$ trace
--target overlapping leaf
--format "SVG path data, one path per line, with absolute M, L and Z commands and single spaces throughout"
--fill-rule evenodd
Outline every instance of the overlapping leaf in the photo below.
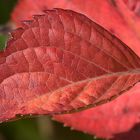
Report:
M 24 21 L 23 27 L 16 30 L 12 33 L 12 39 L 8 42 L 8 46 L 5 51 L 0 53 L 0 72 L 1 70 L 0 85 L 0 113 L 1 111 L 0 120 L 3 121 L 14 118 L 16 115 L 37 114 L 50 114 L 67 112 L 96 105 L 108 101 L 129 89 L 140 80 L 140 59 L 124 44 L 101 27 L 84 16 L 75 12 L 57 9 L 56 10 L 48 11 L 44 15 L 34 16 L 34 21 Z

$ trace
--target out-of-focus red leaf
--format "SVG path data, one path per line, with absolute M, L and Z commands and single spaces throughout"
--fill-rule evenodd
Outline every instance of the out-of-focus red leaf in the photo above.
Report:
M 139 13 L 140 1 L 138 0 L 87 0 L 69 0 L 71 1 L 63 0 L 56 1 L 54 0 L 19 0 L 19 4 L 16 7 L 12 15 L 12 18 L 18 25 L 20 21 L 21 20 L 29 18 L 30 19 L 33 14 L 35 14 L 39 13 L 45 8 L 55 8 L 53 7 L 62 8 L 66 8 L 82 13 L 86 15 L 101 25 L 114 34 L 118 37 L 130 47 L 140 56 L 140 49 L 139 45 L 140 35 L 140 22 Z
M 116 134 L 129 131 L 135 124 L 140 122 L 140 117 L 139 119 L 140 113 L 140 89 L 140 84 L 137 84 L 135 87 L 130 90 L 125 94 L 119 97 L 115 100 L 109 103 L 90 109 L 81 112 L 70 114 L 62 115 L 58 115 L 54 116 L 54 119 L 65 123 L 63 124 L 67 126 L 71 126 L 75 129 L 86 132 L 87 133 L 95 135 L 98 137 L 106 138 L 110 138 Z M 140 139 L 140 136 L 136 138 L 139 138 L 136 140 Z
M 70 2 L 65 0 L 60 0 L 56 2 L 56 0 L 19 0 L 17 5 L 14 10 L 12 14 L 12 20 L 18 25 L 20 25 L 20 21 L 22 20 L 29 19 L 27 20 L 32 19 L 32 15 L 39 14 L 43 14 L 43 10 L 50 9 L 54 8 L 53 7 L 57 8 L 59 4 L 60 5 L 61 5 L 65 7 Z
M 57 10 L 47 11 L 43 15 L 35 16 L 33 21 L 24 21 L 23 27 L 12 32 L 12 39 L 8 42 L 8 46 L 5 51 L 0 53 L 0 70 L 1 74 L 0 81 L 1 82 L 0 87 L 0 120 L 2 121 L 13 118 L 18 114 L 23 115 L 30 114 L 47 114 L 62 113 L 68 111 L 74 111 L 74 110 L 96 105 L 108 101 L 129 89 L 140 80 L 140 58 L 131 50 L 119 40 L 101 27 L 83 15 L 71 11 L 56 9 Z

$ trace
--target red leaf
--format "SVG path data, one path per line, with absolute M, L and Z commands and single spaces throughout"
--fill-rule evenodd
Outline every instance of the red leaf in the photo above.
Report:
M 31 1 L 23 0 L 22 2 L 19 2 L 19 4 L 15 9 L 14 13 L 13 14 L 13 19 L 18 23 L 17 18 L 22 19 L 23 16 L 23 18 L 27 18 L 27 14 L 30 18 L 33 12 L 34 13 L 39 13 L 37 12 L 44 8 L 42 8 L 44 4 L 46 4 L 48 8 L 57 7 L 72 9 L 85 14 L 89 17 L 97 22 L 116 35 L 127 44 L 140 56 L 139 42 L 140 34 L 139 35 L 140 30 L 139 21 L 140 23 L 139 17 L 140 1 L 138 0 L 124 0 L 124 4 L 122 0 L 109 0 L 100 1 L 98 0 L 86 0 L 86 2 L 83 0 L 72 0 L 70 1 L 60 0 L 56 3 L 55 1 L 51 0 L 44 0 L 45 2 L 42 0 L 38 1 L 40 2 L 40 6 L 38 9 L 38 11 L 31 7 L 37 7 L 37 5 Z M 129 122 L 126 121 L 132 119 L 132 123 L 131 121 L 129 128 L 127 125 L 122 128 L 118 128 L 116 132 L 110 132 L 110 136 L 112 134 L 121 132 L 126 131 L 131 128 L 135 124 L 133 123 L 137 123 L 137 119 L 139 118 L 139 110 L 138 108 L 135 113 L 133 112 L 129 113 L 132 115 L 127 116 L 127 118 L 124 124 L 129 124 L 130 120 Z M 118 100 L 118 104 L 122 104 L 125 97 L 130 98 L 128 99 L 132 101 L 127 103 L 129 107 L 133 110 L 135 110 L 135 105 L 137 109 L 138 107 L 139 107 L 138 96 L 134 94 L 131 94 L 131 96 L 127 97 L 127 95 L 124 95 L 124 98 L 119 98 Z M 76 125 L 74 125 L 75 121 L 73 123 L 73 117 L 71 118 L 69 117 L 68 123 L 71 122 L 72 127 Z M 21 4 L 23 9 L 23 2 L 25 6 L 25 11 L 23 12 L 19 11 Z M 85 123 L 86 127 L 82 128 L 79 124 L 80 130 L 87 131 L 87 124 Z M 90 131 L 90 132 L 95 129 L 96 131 L 96 126 L 92 126 L 91 130 L 88 129 L 88 133 Z M 122 111 L 123 113 L 123 108 L 125 105 L 125 101 L 123 107 L 119 106 L 120 111 L 121 112 Z M 104 132 L 106 135 L 106 132 L 99 131 L 99 136 L 101 136 Z M 106 107 L 104 107 L 104 114 L 108 114 L 108 112 L 106 112 Z M 109 105 L 112 113 L 113 106 L 111 106 L 113 103 Z M 32 13 L 29 14 L 29 12 L 32 8 Z M 114 123 L 114 127 L 119 124 Z M 101 125 L 96 123 L 97 127 Z M 97 113 L 93 112 L 96 114 L 99 112 L 97 108 Z M 116 115 L 119 112 L 119 111 L 116 111 Z M 84 116 L 88 116 L 85 113 Z M 110 131 L 111 128 L 107 130 Z M 81 119 L 85 120 L 84 118 Z M 101 128 L 98 129 L 102 129 L 102 126 Z M 113 117 L 112 114 L 111 117 Z M 94 134 L 96 134 L 95 131 Z M 114 104 L 115 105 L 116 101 Z M 79 115 L 80 117 L 80 112 Z M 87 120 L 88 122 L 88 117 Z
M 95 135 L 98 137 L 107 138 L 111 138 L 112 136 L 116 136 L 116 140 L 119 136 L 120 138 L 124 136 L 121 135 L 122 132 L 126 132 L 130 130 L 136 123 L 140 122 L 139 114 L 140 110 L 140 93 L 139 88 L 140 90 L 140 84 L 137 84 L 137 85 L 126 93 L 119 97 L 115 100 L 109 103 L 90 109 L 81 112 L 70 114 L 62 115 L 58 115 L 54 116 L 54 119 L 64 123 L 67 126 L 72 126 L 74 130 L 75 129 L 82 131 L 83 131 L 90 134 Z M 137 136 L 137 139 L 139 139 L 140 137 L 139 135 L 135 135 Z M 117 134 L 120 133 L 117 137 L 115 134 Z
M 110 0 L 103 0 L 105 1 L 97 0 L 86 0 L 86 3 L 85 0 L 69 0 L 71 1 L 64 0 L 60 0 L 56 2 L 55 0 L 35 0 L 37 1 L 31 0 L 19 0 L 19 4 L 16 7 L 12 15 L 12 19 L 19 25 L 19 21 L 25 19 L 29 18 L 30 19 L 33 14 L 42 13 L 41 11 L 45 8 L 67 8 L 84 14 L 101 25 L 121 39 L 124 42 L 135 51 L 135 53 L 139 55 L 140 56 L 139 42 L 140 38 L 140 27 L 139 10 L 140 4 L 139 0 Z
M 1 82 L 0 87 L 1 94 L 0 103 L 0 120 L 3 121 L 14 118 L 18 114 L 24 115 L 27 114 L 48 114 L 61 113 L 96 105 L 109 100 L 119 95 L 130 88 L 140 80 L 140 59 L 124 44 L 101 27 L 84 16 L 80 14 L 71 11 L 56 9 L 58 10 L 46 11 L 45 15 L 35 16 L 33 21 L 25 21 L 22 28 L 15 30 L 12 34 L 12 39 L 8 42 L 8 47 L 4 52 L 0 53 L 0 69 L 1 73 L 0 82 Z

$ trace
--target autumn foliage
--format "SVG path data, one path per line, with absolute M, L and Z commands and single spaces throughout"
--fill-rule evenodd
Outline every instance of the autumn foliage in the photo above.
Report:
M 139 93 L 140 85 L 140 55 L 140 50 L 139 46 L 140 42 L 140 21 L 139 12 L 140 2 L 137 0 L 106 0 L 102 1 L 96 0 L 70 0 L 72 1 L 60 0 L 57 2 L 54 0 L 19 0 L 18 4 L 15 8 L 12 14 L 12 21 L 19 27 L 11 33 L 11 39 L 8 41 L 6 49 L 0 53 L 0 69 L 1 73 L 0 78 L 0 121 L 3 122 L 15 119 L 19 116 L 28 115 L 40 115 L 38 114 L 52 115 L 55 120 L 62 122 L 67 126 L 71 126 L 75 129 L 103 138 L 126 139 L 135 134 L 136 139 L 140 137 L 138 133 L 133 129 L 135 125 L 139 123 L 140 103 L 139 104 L 140 97 Z M 64 8 L 60 9 L 47 10 L 53 8 Z M 128 132 L 129 136 L 122 133 Z M 24 20 L 21 25 L 20 20 Z

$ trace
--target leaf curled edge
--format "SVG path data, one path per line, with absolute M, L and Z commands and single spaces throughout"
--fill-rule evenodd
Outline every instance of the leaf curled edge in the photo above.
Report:
M 23 22 L 23 26 L 17 29 L 11 33 L 12 37 L 9 41 L 6 50 L 0 53 L 0 70 L 1 74 L 0 79 L 0 120 L 4 121 L 15 118 L 18 113 L 18 115 L 37 114 L 55 114 L 68 112 L 100 104 L 120 95 L 120 94 L 129 89 L 140 80 L 140 58 L 130 49 L 118 39 L 103 28 L 83 15 L 70 10 L 55 9 L 45 11 L 43 15 L 37 15 L 33 16 L 33 20 Z

